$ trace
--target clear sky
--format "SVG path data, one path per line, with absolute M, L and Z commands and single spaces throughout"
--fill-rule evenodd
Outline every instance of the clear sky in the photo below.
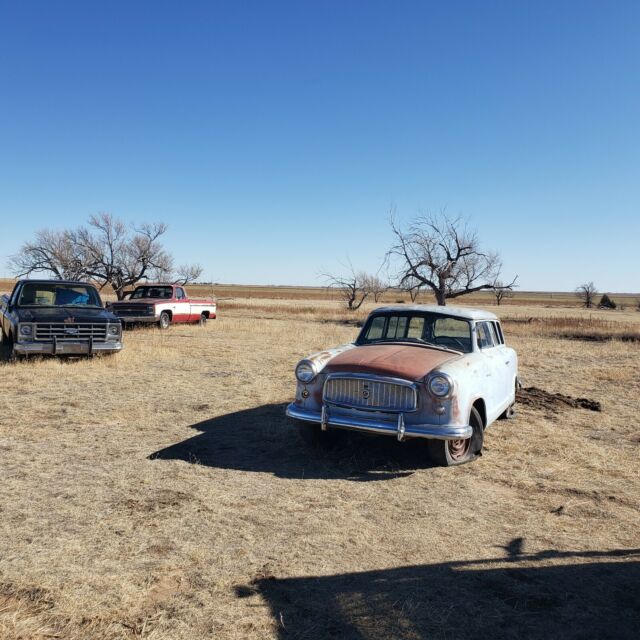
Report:
M 14 1 L 0 0 L 0 274 L 8 275 L 6 259 L 39 228 L 76 226 L 98 211 L 108 211 L 128 221 L 165 221 L 171 226 L 165 242 L 179 262 L 200 262 L 205 268 L 203 279 L 233 283 L 319 284 L 318 273 L 335 269 L 349 258 L 355 267 L 376 271 L 390 243 L 388 211 L 393 204 L 402 220 L 439 208 L 468 216 L 486 247 L 502 253 L 505 277 L 518 273 L 522 289 L 570 290 L 590 279 L 602 290 L 640 292 L 640 2 L 539 1 L 276 1 Z

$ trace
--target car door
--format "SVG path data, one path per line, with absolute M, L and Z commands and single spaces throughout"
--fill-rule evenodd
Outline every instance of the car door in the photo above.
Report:
M 174 321 L 179 322 L 187 322 L 190 320 L 191 306 L 184 290 L 182 287 L 175 287 L 175 302 Z
M 516 351 L 506 345 L 501 325 L 499 321 L 493 321 L 492 323 L 497 341 L 498 345 L 497 349 L 500 354 L 500 365 L 503 370 L 504 400 L 508 407 L 514 400 L 515 386 L 515 382 L 517 375 L 517 356 Z
M 476 324 L 477 345 L 482 358 L 482 370 L 484 374 L 484 396 L 488 422 L 492 422 L 506 407 L 508 403 L 508 398 L 506 381 L 507 375 L 507 366 L 505 366 L 505 357 L 504 350 L 492 321 L 481 321 Z

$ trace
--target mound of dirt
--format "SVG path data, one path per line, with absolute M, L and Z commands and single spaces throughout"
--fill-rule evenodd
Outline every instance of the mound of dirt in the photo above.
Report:
M 536 387 L 527 387 L 517 391 L 516 398 L 517 402 L 526 405 L 539 409 L 550 410 L 556 410 L 567 407 L 576 408 L 583 408 L 589 410 L 598 412 L 602 411 L 602 406 L 600 402 L 586 398 L 576 398 L 557 393 L 551 393 Z

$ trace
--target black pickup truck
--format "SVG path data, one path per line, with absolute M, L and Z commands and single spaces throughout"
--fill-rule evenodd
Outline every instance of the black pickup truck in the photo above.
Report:
M 11 295 L 1 295 L 0 300 L 0 338 L 10 359 L 18 355 L 40 354 L 75 355 L 118 352 L 122 349 L 122 327 L 118 317 L 104 308 L 99 293 L 93 285 L 82 282 L 51 280 L 18 280 Z

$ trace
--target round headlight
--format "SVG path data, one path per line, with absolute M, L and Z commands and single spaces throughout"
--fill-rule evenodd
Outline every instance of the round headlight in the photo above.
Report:
M 110 325 L 108 329 L 109 336 L 110 335 L 115 336 L 119 334 L 120 330 L 119 326 L 117 325 Z
M 28 336 L 32 334 L 32 326 L 30 325 L 21 325 L 20 328 L 20 334 L 26 336 Z
M 429 379 L 428 384 L 428 388 L 431 394 L 437 397 L 446 397 L 451 391 L 451 384 L 449 380 L 446 376 L 442 375 L 435 375 Z
M 295 372 L 296 377 L 299 381 L 303 383 L 307 383 L 311 381 L 315 376 L 315 371 L 313 367 L 310 362 L 306 361 L 301 361 L 297 366 Z

